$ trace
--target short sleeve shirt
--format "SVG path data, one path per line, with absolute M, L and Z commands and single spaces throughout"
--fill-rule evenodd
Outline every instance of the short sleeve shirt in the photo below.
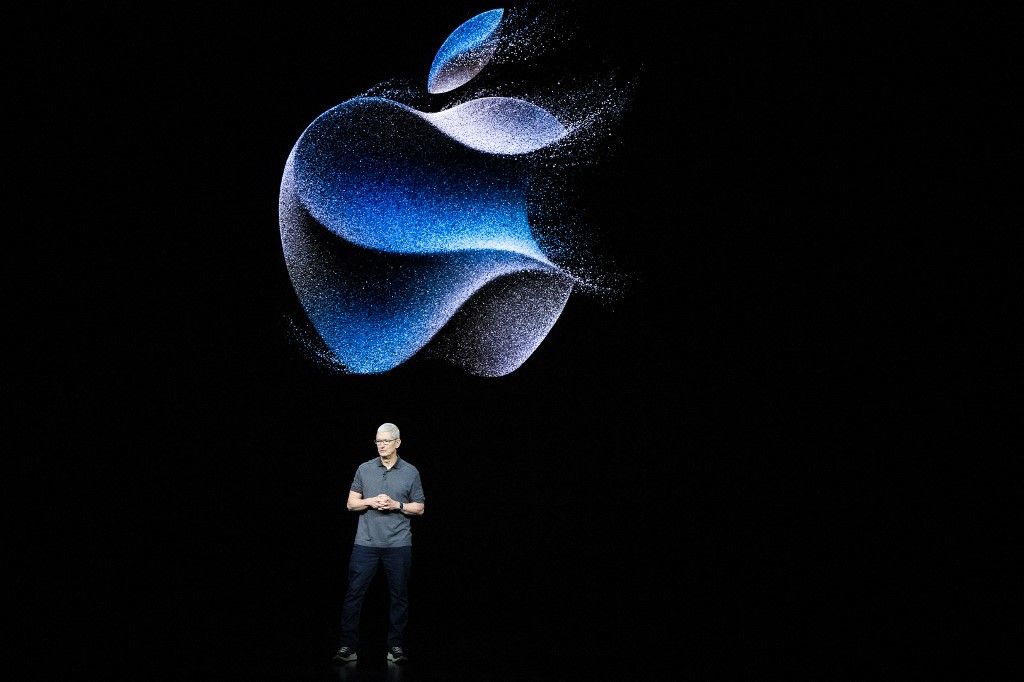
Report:
M 383 493 L 400 502 L 426 502 L 418 469 L 399 456 L 390 470 L 385 467 L 378 456 L 358 466 L 350 489 L 361 494 L 363 498 L 373 497 Z M 360 515 L 354 544 L 373 547 L 393 547 L 412 545 L 411 519 L 400 511 L 384 511 L 368 509 Z

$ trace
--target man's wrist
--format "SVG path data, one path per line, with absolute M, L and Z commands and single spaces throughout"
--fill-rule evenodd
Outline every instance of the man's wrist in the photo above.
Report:
M 399 511 L 404 511 L 404 502 L 399 502 Z

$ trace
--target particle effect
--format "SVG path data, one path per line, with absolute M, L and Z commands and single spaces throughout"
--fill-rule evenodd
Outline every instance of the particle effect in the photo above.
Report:
M 301 306 L 323 344 L 318 355 L 331 354 L 326 363 L 352 375 L 385 373 L 418 355 L 440 357 L 473 375 L 495 377 L 516 371 L 540 345 L 558 319 L 575 287 L 594 285 L 556 262 L 535 236 L 529 217 L 539 203 L 536 153 L 550 153 L 570 132 L 549 109 L 519 97 L 481 96 L 430 113 L 413 95 L 400 102 L 400 90 L 392 87 L 386 95 L 364 95 L 342 102 L 317 117 L 298 138 L 285 164 L 279 195 L 280 230 L 287 271 Z M 479 75 L 500 46 L 503 9 L 479 14 L 457 28 L 443 44 L 430 69 L 426 87 L 430 94 L 452 91 Z
M 449 92 L 466 83 L 482 71 L 493 56 L 497 46 L 495 35 L 504 13 L 504 9 L 495 9 L 480 14 L 462 24 L 443 43 L 432 64 L 428 77 L 428 93 L 435 94 Z

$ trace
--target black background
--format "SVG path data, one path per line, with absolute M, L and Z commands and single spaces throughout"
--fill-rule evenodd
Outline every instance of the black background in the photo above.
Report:
M 928 415 L 928 401 L 955 401 L 969 413 L 957 367 L 939 375 L 926 369 L 946 351 L 918 324 L 947 290 L 914 285 L 929 265 L 895 145 L 913 145 L 911 105 L 932 83 L 888 15 L 687 5 L 675 13 L 565 3 L 567 35 L 548 58 L 581 70 L 621 69 L 637 86 L 607 148 L 576 175 L 576 206 L 629 284 L 614 302 L 574 295 L 548 337 L 520 369 L 503 378 L 476 378 L 439 364 L 413 361 L 379 377 L 342 376 L 315 364 L 289 331 L 298 311 L 281 252 L 276 201 L 285 158 L 300 133 L 320 112 L 389 78 L 421 82 L 442 40 L 462 21 L 492 6 L 475 3 L 329 5 L 293 3 L 286 7 L 183 5 L 91 11 L 60 6 L 26 29 L 26 113 L 42 125 L 26 136 L 40 181 L 13 219 L 45 226 L 37 262 L 56 266 L 30 288 L 53 288 L 34 325 L 46 330 L 27 356 L 41 388 L 11 414 L 33 424 L 43 487 L 57 502 L 28 504 L 24 529 L 46 570 L 29 575 L 25 591 L 58 604 L 35 635 L 47 667 L 59 649 L 76 670 L 144 679 L 329 679 L 354 518 L 343 506 L 354 467 L 371 456 L 375 426 L 390 420 L 403 429 L 402 455 L 420 467 L 428 499 L 426 516 L 413 520 L 416 543 L 410 646 L 418 679 L 562 679 L 576 672 L 611 678 L 784 674 L 815 679 L 872 677 L 889 653 L 918 665 L 951 636 L 943 621 L 924 617 L 939 603 L 947 619 L 961 620 L 968 609 L 947 590 L 958 555 L 942 552 L 931 501 L 950 493 L 931 456 L 955 428 Z M 369 639 L 383 636 L 384 601 L 377 589 L 366 606 Z M 949 315 L 953 335 L 971 322 Z

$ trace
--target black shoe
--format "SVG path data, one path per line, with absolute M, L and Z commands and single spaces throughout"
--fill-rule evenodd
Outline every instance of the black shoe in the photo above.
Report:
M 387 655 L 387 660 L 397 664 L 407 662 L 408 658 L 401 646 L 393 646 L 389 648 Z
M 346 646 L 342 646 L 333 657 L 332 660 L 340 662 L 349 662 L 357 659 L 356 651 L 352 647 Z

